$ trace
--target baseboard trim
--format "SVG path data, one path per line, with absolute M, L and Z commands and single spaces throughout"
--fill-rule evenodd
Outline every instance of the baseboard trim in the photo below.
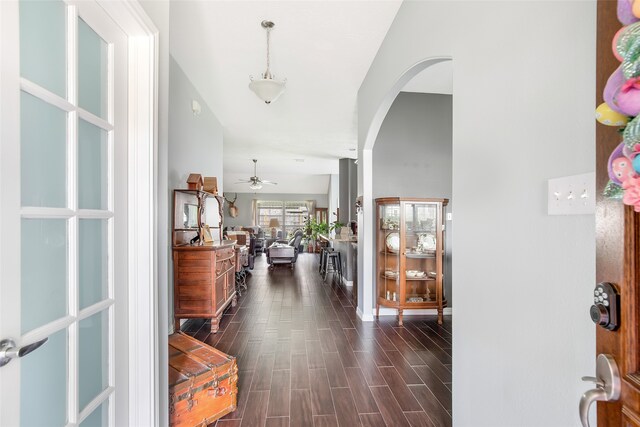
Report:
M 353 285 L 353 281 L 346 280 L 343 276 L 342 278 L 343 284 L 348 287 L 352 287 Z
M 437 309 L 412 309 L 410 310 L 404 310 L 403 313 L 404 316 L 419 315 L 437 315 Z M 396 309 L 385 307 L 380 307 L 380 316 L 397 316 L 398 313 Z M 446 307 L 442 310 L 444 315 L 453 315 L 452 307 Z M 373 309 L 375 313 L 375 306 Z
M 363 314 L 359 307 L 356 309 L 356 313 L 359 318 L 364 322 L 373 322 L 374 320 L 373 314 L 369 314 L 367 315 Z

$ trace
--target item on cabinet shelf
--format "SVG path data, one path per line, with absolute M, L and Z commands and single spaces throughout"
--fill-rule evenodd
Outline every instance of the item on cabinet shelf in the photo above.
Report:
M 382 219 L 380 223 L 381 225 L 381 229 L 386 230 L 395 230 L 399 229 L 399 224 L 397 220 L 393 219 Z
M 407 278 L 422 278 L 426 275 L 424 271 L 412 270 L 407 270 L 406 273 Z
M 396 278 L 400 275 L 399 274 L 397 271 L 389 270 L 385 270 L 384 274 L 385 276 L 386 277 L 395 279 Z
M 193 190 L 198 190 L 202 191 L 203 190 L 204 182 L 203 177 L 199 174 L 193 173 L 191 174 L 190 174 L 187 180 L 188 189 Z
M 189 427 L 207 425 L 213 423 L 218 419 L 235 410 L 237 406 L 237 391 L 238 370 L 236 359 L 181 332 L 169 335 L 169 371 L 168 375 L 169 385 L 169 423 L 171 427 Z
M 386 244 L 386 250 L 391 253 L 396 253 L 399 251 L 400 241 L 399 233 L 397 232 L 389 232 L 385 240 Z
M 438 321 L 441 325 L 443 318 L 443 310 L 446 305 L 443 286 L 444 252 L 444 207 L 449 201 L 445 199 L 376 198 L 377 222 L 381 226 L 376 232 L 376 257 L 377 273 L 375 277 L 377 289 L 376 315 L 379 315 L 380 305 L 398 309 L 399 324 L 402 325 L 404 309 L 437 309 Z M 397 230 L 389 231 L 396 224 L 402 225 Z M 398 250 L 401 245 L 403 250 Z
M 214 195 L 218 195 L 217 177 L 204 177 L 204 179 L 203 190 Z
M 436 239 L 434 234 L 430 233 L 418 233 L 418 239 L 417 248 L 420 252 L 435 251 L 436 247 Z

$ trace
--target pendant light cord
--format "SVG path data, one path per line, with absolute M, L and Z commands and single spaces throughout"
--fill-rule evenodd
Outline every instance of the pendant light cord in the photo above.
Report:
M 267 36 L 267 68 L 265 73 L 264 78 L 267 78 L 271 79 L 272 77 L 270 71 L 270 34 L 271 28 L 266 28 Z

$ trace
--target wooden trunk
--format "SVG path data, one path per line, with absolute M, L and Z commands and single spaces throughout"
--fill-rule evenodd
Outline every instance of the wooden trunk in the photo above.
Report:
M 206 426 L 211 423 L 236 409 L 238 371 L 236 359 L 181 332 L 177 332 L 169 337 L 169 376 L 170 425 L 182 427 Z

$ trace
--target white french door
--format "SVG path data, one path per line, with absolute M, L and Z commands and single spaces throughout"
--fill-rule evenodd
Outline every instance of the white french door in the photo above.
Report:
M 0 162 L 0 341 L 0 383 L 0 426 L 121 426 L 128 418 L 127 329 L 128 249 L 127 144 L 127 37 L 101 6 L 92 1 L 0 1 L 0 27 L 2 31 L 0 82 L 1 141 Z M 5 39 L 11 31 L 20 35 L 12 41 Z

